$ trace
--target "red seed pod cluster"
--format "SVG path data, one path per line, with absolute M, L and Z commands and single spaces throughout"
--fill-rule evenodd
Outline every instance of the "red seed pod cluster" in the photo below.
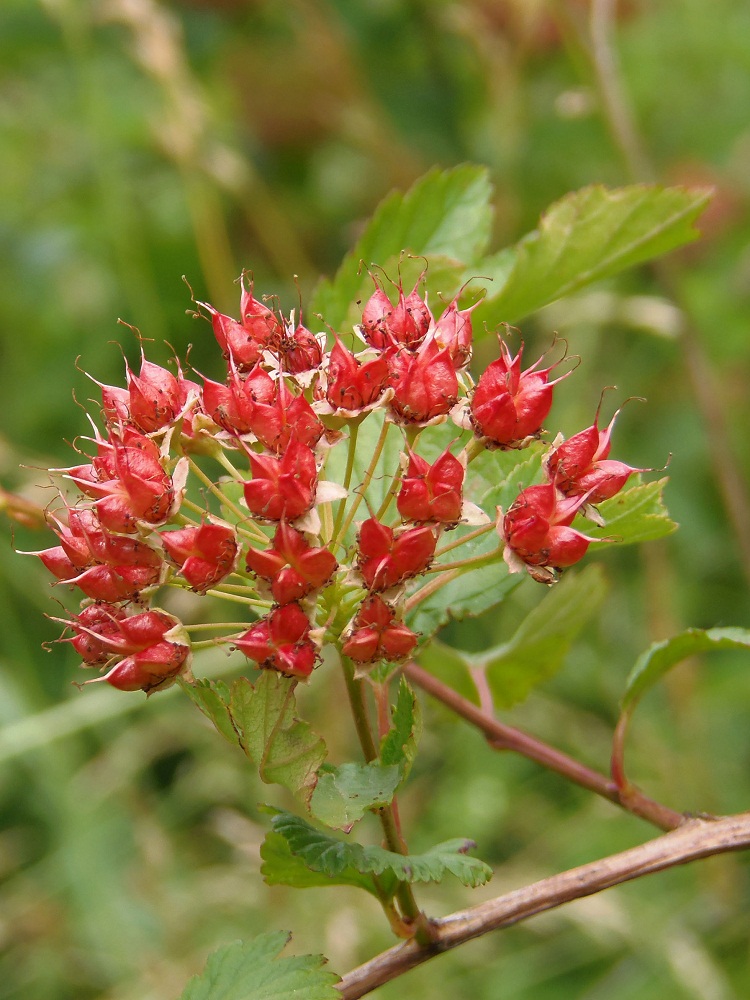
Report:
M 474 560 L 461 557 L 463 539 L 493 532 L 492 519 L 471 500 L 470 462 L 487 450 L 524 448 L 543 434 L 556 386 L 569 372 L 552 377 L 559 362 L 522 367 L 523 345 L 513 354 L 501 336 L 498 356 L 474 382 L 468 369 L 472 348 L 472 306 L 459 307 L 463 289 L 434 316 L 423 293 L 423 275 L 407 293 L 400 280 L 391 295 L 378 280 L 353 331 L 332 331 L 328 349 L 325 337 L 256 295 L 243 276 L 237 320 L 199 302 L 199 314 L 208 319 L 225 362 L 223 374 L 197 381 L 141 357 L 137 373 L 126 363 L 124 388 L 100 384 L 103 430 L 95 430 L 87 460 L 62 471 L 59 508 L 49 518 L 58 543 L 36 554 L 61 587 L 79 591 L 82 607 L 67 621 L 71 644 L 86 665 L 102 669 L 101 679 L 124 690 L 154 691 L 189 671 L 191 647 L 213 642 L 229 643 L 257 665 L 297 679 L 307 678 L 320 661 L 321 644 L 331 643 L 363 669 L 411 656 L 419 640 L 407 618 L 448 566 L 462 573 Z M 572 524 L 578 514 L 597 518 L 595 505 L 613 496 L 636 470 L 608 457 L 614 420 L 603 430 L 594 424 L 565 441 L 557 438 L 541 465 L 547 482 L 526 488 L 495 522 L 508 568 L 548 583 L 583 556 L 591 539 Z M 153 602 L 169 605 L 169 588 L 226 599 L 242 620 L 217 625 L 212 638 L 202 638 L 210 623 L 181 623 Z M 365 446 L 359 428 L 369 418 L 376 429 Z M 501 557 L 487 544 L 478 561 Z M 440 548 L 441 538 L 458 528 L 456 540 Z M 367 493 L 372 482 L 380 483 L 376 501 Z M 437 448 L 429 437 L 443 434 Z M 71 482 L 81 496 L 70 498 Z

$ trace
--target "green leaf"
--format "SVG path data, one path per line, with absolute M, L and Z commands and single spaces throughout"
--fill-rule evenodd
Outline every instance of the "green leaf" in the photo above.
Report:
M 296 681 L 272 671 L 264 671 L 254 687 L 245 677 L 233 682 L 231 691 L 230 712 L 240 735 L 241 746 L 258 767 L 263 782 L 281 784 L 308 804 L 316 783 L 318 770 L 326 757 L 325 743 L 308 724 L 296 719 L 294 691 Z
M 363 889 L 377 897 L 379 894 L 372 875 L 361 873 L 352 868 L 347 868 L 335 875 L 330 875 L 313 870 L 307 866 L 301 858 L 293 854 L 285 837 L 279 833 L 269 830 L 259 852 L 262 859 L 261 873 L 267 885 L 286 885 L 296 888 L 317 888 L 338 885 L 348 885 Z M 381 882 L 380 891 L 384 890 Z M 389 891 L 394 886 L 388 886 Z
M 599 505 L 598 509 L 605 522 L 604 526 L 592 526 L 590 522 L 579 522 L 575 525 L 592 537 L 608 540 L 594 543 L 592 550 L 606 544 L 631 544 L 658 539 L 672 533 L 678 526 L 669 516 L 661 498 L 668 478 L 648 484 L 638 484 Z
M 588 622 L 601 604 L 607 589 L 600 567 L 590 565 L 579 573 L 569 572 L 562 577 L 559 583 L 549 590 L 541 602 L 527 616 L 508 642 L 473 658 L 474 663 L 485 665 L 487 681 L 497 707 L 508 708 L 523 700 L 535 686 L 552 676 L 560 669 L 575 637 Z
M 386 805 L 390 802 L 401 778 L 400 770 L 396 765 L 382 766 L 377 763 L 362 764 L 346 763 L 320 774 L 310 802 L 311 813 L 329 828 L 348 830 L 363 817 L 366 811 Z
M 695 654 L 713 649 L 750 649 L 750 630 L 733 627 L 704 630 L 692 628 L 661 642 L 655 643 L 638 658 L 626 682 L 626 688 L 622 703 L 623 714 L 630 714 L 641 697 L 674 666 L 686 658 Z
M 230 694 L 229 689 L 225 683 L 220 681 L 197 680 L 191 683 L 184 681 L 179 682 L 184 691 L 193 702 L 214 725 L 220 734 L 226 738 L 233 745 L 240 746 L 240 739 L 233 723 L 229 708 Z
M 340 1000 L 341 995 L 334 985 L 341 980 L 339 976 L 322 968 L 326 960 L 323 956 L 313 955 L 278 958 L 279 954 L 292 937 L 288 932 L 281 931 L 264 934 L 248 942 L 236 941 L 219 949 L 209 956 L 203 973 L 192 978 L 179 1000 L 296 1000 L 302 996 L 307 1000 Z
M 446 873 L 451 873 L 465 885 L 473 887 L 483 884 L 491 877 L 491 869 L 482 861 L 467 856 L 466 852 L 474 846 L 472 840 L 454 839 L 437 845 L 422 854 L 404 856 L 379 847 L 343 842 L 313 828 L 302 819 L 286 812 L 277 812 L 272 821 L 274 830 L 285 838 L 293 855 L 298 856 L 313 871 L 338 876 L 350 869 L 366 874 L 391 875 L 401 882 L 441 882 Z
M 492 325 L 499 320 L 513 322 L 586 285 L 663 254 L 695 239 L 698 234 L 692 225 L 709 200 L 711 193 L 707 189 L 636 185 L 617 189 L 592 186 L 573 193 L 553 204 L 540 221 L 539 228 L 528 234 L 513 248 L 514 263 L 502 288 L 489 286 L 488 297 L 476 312 L 476 329 L 486 320 Z M 502 257 L 488 259 L 488 267 L 502 270 L 508 267 L 507 251 Z
M 411 769 L 422 728 L 421 709 L 415 694 L 403 676 L 400 682 L 397 701 L 392 710 L 392 726 L 382 739 L 380 746 L 380 760 L 383 765 L 392 765 L 398 767 L 400 775 L 400 782 L 404 781 Z
M 386 266 L 403 251 L 432 258 L 437 256 L 459 262 L 472 263 L 486 248 L 491 233 L 492 213 L 490 205 L 492 191 L 486 168 L 468 164 L 447 171 L 433 170 L 421 178 L 404 194 L 395 191 L 380 204 L 353 251 L 345 258 L 334 279 L 321 281 L 308 307 L 310 314 L 321 313 L 327 323 L 335 329 L 342 328 L 354 303 L 363 296 L 362 289 L 373 286 L 368 276 L 361 273 L 361 263 Z M 431 270 L 431 284 L 435 281 Z

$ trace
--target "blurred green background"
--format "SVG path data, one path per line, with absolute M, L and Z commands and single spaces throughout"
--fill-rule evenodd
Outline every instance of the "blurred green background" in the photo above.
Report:
M 749 625 L 748 386 L 750 375 L 750 6 L 732 0 L 400 0 L 2 0 L 0 15 L 0 478 L 3 489 L 46 503 L 44 468 L 71 464 L 70 442 L 88 429 L 80 402 L 97 392 L 74 361 L 105 383 L 122 378 L 122 349 L 135 361 L 136 341 L 118 317 L 154 340 L 148 356 L 163 363 L 174 349 L 206 375 L 218 377 L 221 365 L 209 326 L 188 317 L 190 293 L 236 315 L 236 277 L 244 266 L 289 309 L 304 301 L 319 275 L 332 272 L 381 197 L 431 168 L 472 160 L 489 166 L 496 188 L 495 248 L 521 237 L 550 202 L 587 183 L 618 185 L 640 178 L 715 186 L 700 243 L 672 256 L 668 273 L 647 267 L 548 308 L 524 324 L 525 337 L 544 346 L 556 328 L 583 359 L 574 390 L 559 393 L 550 425 L 569 434 L 590 423 L 603 385 L 618 385 L 604 406 L 635 395 L 618 422 L 614 450 L 631 464 L 661 467 L 672 453 L 667 503 L 682 529 L 664 543 L 600 555 L 612 584 L 605 610 L 560 674 L 507 718 L 604 770 L 624 677 L 645 645 L 687 626 Z M 343 889 L 294 891 L 263 886 L 257 854 L 267 823 L 255 804 L 280 802 L 175 691 L 151 699 L 70 685 L 79 676 L 71 649 L 40 646 L 60 633 L 43 615 L 60 613 L 41 565 L 12 551 L 48 546 L 49 536 L 8 522 L 0 560 L 0 997 L 27 1000 L 171 1000 L 219 943 L 268 929 L 290 928 L 296 950 L 323 951 L 341 973 L 391 943 L 376 905 Z M 739 1000 L 750 995 L 750 887 L 746 857 L 722 857 L 620 888 L 464 947 L 378 991 L 379 997 L 565 1000 Z M 447 883 L 418 895 L 438 915 L 648 838 L 656 831 L 523 760 L 492 753 L 477 734 L 426 703 L 426 736 L 402 809 L 415 851 L 446 837 L 469 835 L 498 872 L 489 886 L 472 894 Z M 750 673 L 746 656 L 716 655 L 681 667 L 638 711 L 628 758 L 632 776 L 648 793 L 680 810 L 731 812 L 750 807 Z M 542 595 L 528 580 L 505 608 L 450 637 L 458 643 L 498 641 Z M 331 717 L 340 692 L 311 684 L 305 707 L 333 745 L 347 748 L 351 726 Z M 198 664 L 198 673 L 239 668 L 218 653 Z

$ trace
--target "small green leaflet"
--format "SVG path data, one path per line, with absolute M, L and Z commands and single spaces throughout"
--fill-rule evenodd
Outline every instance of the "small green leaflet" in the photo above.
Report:
M 667 640 L 653 644 L 639 657 L 626 681 L 626 688 L 622 703 L 623 714 L 631 714 L 641 697 L 674 666 L 689 656 L 714 649 L 750 649 L 750 631 L 735 627 L 704 630 L 693 628 L 678 634 Z
M 750 649 L 750 631 L 739 628 L 716 628 L 711 630 L 689 629 L 661 642 L 652 644 L 637 660 L 626 682 L 626 687 L 621 706 L 621 712 L 613 739 L 612 768 L 613 776 L 618 775 L 624 782 L 624 748 L 632 714 L 642 696 L 674 666 L 689 656 L 714 649 Z
M 399 769 L 401 783 L 406 779 L 413 763 L 422 729 L 422 722 L 420 706 L 415 694 L 404 677 L 402 677 L 399 686 L 397 701 L 392 710 L 392 727 L 382 738 L 380 746 L 380 764 L 395 766 Z
M 180 1000 L 298 1000 L 303 997 L 307 1000 L 340 1000 L 341 994 L 335 985 L 341 980 L 337 974 L 323 969 L 326 959 L 319 955 L 278 957 L 292 936 L 287 931 L 265 933 L 249 942 L 236 941 L 219 949 L 208 957 L 204 972 L 192 978 L 181 995 Z
M 432 258 L 437 256 L 471 264 L 485 251 L 491 233 L 492 213 L 490 202 L 492 191 L 486 168 L 466 163 L 448 171 L 432 170 L 415 183 L 406 194 L 394 192 L 379 205 L 356 246 L 345 258 L 334 279 L 321 281 L 307 308 L 309 314 L 321 314 L 333 329 L 343 329 L 354 303 L 372 283 L 367 274 L 361 272 L 361 263 L 384 266 L 403 251 Z
M 310 802 L 312 815 L 328 827 L 349 831 L 353 825 L 363 817 L 366 811 L 389 804 L 400 781 L 400 770 L 396 765 L 384 766 L 374 762 L 368 764 L 346 763 L 330 770 L 320 771 Z
M 352 842 L 344 842 L 315 829 L 302 819 L 286 812 L 275 812 L 272 822 L 274 831 L 285 838 L 292 854 L 300 858 L 310 870 L 335 877 L 351 869 L 363 874 L 390 875 L 403 882 L 441 882 L 446 873 L 451 873 L 465 885 L 473 887 L 483 884 L 491 877 L 491 869 L 483 862 L 466 854 L 474 845 L 472 841 L 465 839 L 454 839 L 437 845 L 422 854 L 404 856 L 376 846 L 365 846 Z
M 488 269 L 508 273 L 501 288 L 489 286 L 488 297 L 476 311 L 475 329 L 481 329 L 482 323 L 515 322 L 548 304 L 589 284 L 656 257 L 694 240 L 698 234 L 693 225 L 711 197 L 708 189 L 634 185 L 616 190 L 594 185 L 573 193 L 553 204 L 540 220 L 539 228 L 528 234 L 514 246 L 489 259 Z M 509 268 L 509 253 L 513 254 L 513 264 Z

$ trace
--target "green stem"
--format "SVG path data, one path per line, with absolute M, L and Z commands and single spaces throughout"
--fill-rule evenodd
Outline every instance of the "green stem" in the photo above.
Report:
M 342 656 L 342 665 L 350 703 L 357 733 L 365 760 L 369 763 L 377 761 L 379 757 L 371 727 L 364 695 L 365 688 L 363 682 L 355 677 L 355 667 L 350 659 Z M 404 920 L 419 934 L 425 930 L 426 923 L 413 894 L 411 886 L 405 882 L 400 882 L 396 891 L 396 895 Z M 402 855 L 408 854 L 408 849 L 398 830 L 391 807 L 385 806 L 377 811 L 383 832 L 387 849 Z
M 356 455 L 356 445 L 360 423 L 358 422 L 351 424 L 348 445 L 349 447 L 343 485 L 344 489 L 348 492 L 350 487 Z M 337 511 L 336 519 L 332 533 L 332 538 L 338 540 L 340 534 L 346 508 L 347 496 L 340 500 Z
M 207 595 L 224 599 L 225 600 L 243 604 L 247 606 L 256 607 L 267 609 L 269 606 L 269 602 L 241 596 L 237 594 L 229 593 L 217 588 L 213 588 L 206 591 Z
M 372 480 L 383 450 L 390 426 L 388 421 L 384 420 L 373 456 L 365 473 L 361 487 L 356 493 L 351 507 L 344 523 L 340 530 L 335 533 L 335 537 L 331 545 L 331 549 L 338 545 L 343 545 L 343 541 L 353 521 L 357 511 Z
M 440 589 L 450 583 L 462 574 L 462 570 L 453 569 L 438 576 L 411 596 L 405 603 L 405 612 L 409 612 L 422 601 L 431 596 Z
M 402 480 L 403 471 L 400 466 L 393 477 L 391 484 L 380 507 L 375 515 L 377 521 L 382 521 L 389 507 L 397 492 Z
M 489 523 L 479 527 L 465 535 L 460 537 L 439 549 L 436 550 L 435 557 L 438 558 L 450 551 L 489 532 L 495 528 L 495 523 Z
M 249 528 L 247 525 L 252 523 L 248 512 L 243 511 L 220 490 L 203 471 L 192 458 L 189 458 L 191 470 L 197 477 L 216 498 L 223 507 L 230 511 L 243 523 L 242 527 L 238 525 L 237 530 L 249 537 L 261 542 L 266 545 L 269 539 L 258 529 Z M 189 501 L 183 501 L 192 509 L 204 513 L 201 508 Z
M 214 457 L 232 477 L 235 481 L 243 483 L 246 481 L 246 477 L 238 470 L 229 459 L 224 450 L 222 448 Z
M 445 571 L 451 571 L 455 569 L 463 569 L 469 566 L 477 568 L 483 564 L 488 564 L 494 561 L 503 551 L 503 546 L 500 546 L 493 551 L 450 563 L 446 563 L 435 565 L 424 571 L 426 573 L 437 573 Z
M 208 623 L 188 624 L 183 626 L 186 631 L 194 632 L 195 631 L 203 631 L 215 629 L 247 629 L 247 622 L 223 622 L 213 623 Z
M 467 460 L 467 465 L 485 451 L 485 446 L 479 438 L 475 437 L 465 445 L 465 452 Z

